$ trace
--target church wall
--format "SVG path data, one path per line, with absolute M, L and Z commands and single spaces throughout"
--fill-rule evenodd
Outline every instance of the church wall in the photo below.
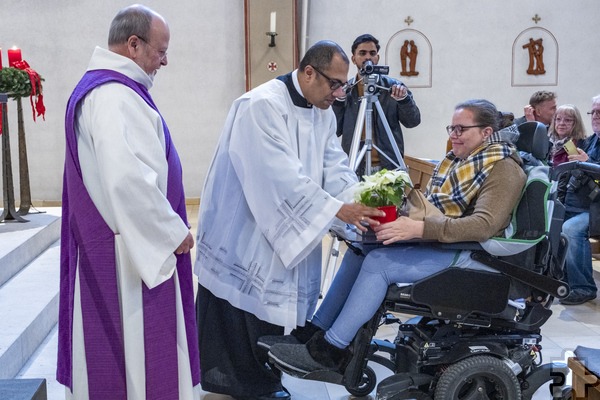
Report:
M 468 98 L 481 97 L 493 101 L 502 111 L 513 111 L 518 118 L 531 93 L 544 89 L 558 92 L 558 104 L 573 103 L 582 111 L 589 130 L 588 112 L 592 97 L 600 92 L 600 55 L 597 49 L 596 19 L 600 11 L 600 3 L 595 0 L 564 1 L 560 0 L 479 0 L 422 0 L 416 1 L 396 0 L 346 1 L 311 0 L 309 6 L 307 46 L 321 39 L 336 40 L 350 55 L 350 45 L 357 35 L 368 32 L 379 38 L 382 46 L 382 63 L 386 62 L 384 53 L 389 41 L 400 31 L 410 29 L 427 38 L 432 47 L 430 86 L 411 88 L 423 115 L 420 127 L 405 130 L 406 153 L 413 156 L 438 159 L 443 155 L 447 136 L 444 128 L 450 121 L 454 105 Z M 187 197 L 200 197 L 204 178 L 231 102 L 244 92 L 244 23 L 243 0 L 208 1 L 182 0 L 175 2 L 149 0 L 144 3 L 165 16 L 171 27 L 171 41 L 168 53 L 169 64 L 157 74 L 152 94 L 168 124 L 183 161 Z M 95 45 L 106 47 L 108 27 L 115 12 L 131 2 L 119 0 L 96 1 L 86 0 L 2 0 L 0 12 L 0 43 L 4 67 L 8 64 L 6 50 L 15 44 L 22 49 L 24 59 L 43 76 L 46 119 L 33 122 L 28 99 L 23 99 L 32 197 L 34 201 L 60 200 L 64 151 L 64 113 L 68 95 L 83 74 Z M 525 30 L 533 27 L 545 28 L 556 38 L 558 44 L 557 85 L 511 86 L 512 50 L 514 40 Z M 14 188 L 18 199 L 17 122 L 14 101 L 9 101 Z M 419 59 L 426 60 L 426 48 L 419 46 Z M 536 13 L 542 19 L 536 24 L 532 19 Z M 417 69 L 426 73 L 428 68 L 417 64 Z M 410 25 L 403 21 L 409 16 L 413 19 Z M 409 87 L 416 80 L 408 78 L 406 82 Z M 356 72 L 351 64 L 350 75 Z

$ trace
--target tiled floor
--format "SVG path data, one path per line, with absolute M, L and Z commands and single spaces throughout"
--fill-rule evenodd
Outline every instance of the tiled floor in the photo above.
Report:
M 566 359 L 577 345 L 581 345 L 594 348 L 600 348 L 600 299 L 577 306 L 564 306 L 557 303 L 552 307 L 553 314 L 547 323 L 542 327 L 544 363 Z M 55 373 L 57 346 L 57 335 L 55 329 L 41 348 L 19 375 L 20 378 L 47 378 L 48 400 L 55 400 L 64 399 L 64 388 L 55 381 Z M 294 400 L 344 400 L 352 398 L 342 386 L 313 381 L 301 380 L 284 375 L 284 384 L 290 391 Z M 393 340 L 395 335 L 394 325 L 381 327 L 376 337 Z M 229 396 L 201 392 L 201 400 L 232 400 Z M 390 371 L 374 363 L 373 367 L 377 374 L 378 381 L 390 375 Z M 536 400 L 552 399 L 545 386 L 534 395 Z M 600 262 L 595 262 L 596 278 L 600 282 Z M 189 220 L 194 223 L 192 229 L 195 229 L 196 213 L 192 212 Z M 373 393 L 369 398 L 376 397 Z

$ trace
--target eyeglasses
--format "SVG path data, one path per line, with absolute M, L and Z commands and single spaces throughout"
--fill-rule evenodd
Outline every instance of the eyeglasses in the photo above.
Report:
M 340 88 L 342 88 L 345 92 L 349 86 L 348 82 L 340 82 L 342 81 L 336 79 L 332 79 L 315 67 L 311 65 L 312 68 L 329 81 L 330 87 L 331 90 L 334 91 Z
M 556 117 L 555 120 L 556 123 L 560 123 L 571 124 L 574 122 L 574 119 L 570 118 L 566 118 Z
M 469 126 L 457 125 L 448 125 L 446 128 L 448 135 L 450 135 L 454 132 L 455 132 L 457 137 L 460 137 L 463 133 L 465 131 L 472 128 L 479 128 L 487 126 L 488 125 L 473 125 Z
M 139 35 L 136 35 L 137 37 L 153 49 L 157 52 L 161 61 L 163 61 L 167 56 L 167 51 L 163 51 L 159 50 L 156 48 L 151 44 L 143 37 Z
M 595 109 L 597 110 L 593 110 L 589 112 L 587 112 L 588 115 L 592 115 L 592 117 L 600 117 L 600 109 Z

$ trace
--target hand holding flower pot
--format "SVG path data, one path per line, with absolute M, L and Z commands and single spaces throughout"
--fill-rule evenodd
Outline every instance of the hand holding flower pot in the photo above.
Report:
M 397 211 L 403 202 L 407 188 L 412 188 L 412 184 L 409 176 L 407 172 L 397 170 L 391 171 L 384 169 L 372 175 L 362 177 L 364 180 L 360 182 L 355 197 L 356 201 L 365 205 L 378 208 L 386 213 L 386 217 L 373 217 L 381 223 L 394 221 L 397 217 Z

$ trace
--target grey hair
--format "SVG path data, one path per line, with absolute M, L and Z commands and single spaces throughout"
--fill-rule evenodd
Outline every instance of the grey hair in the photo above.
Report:
M 146 6 L 135 4 L 120 10 L 114 18 L 111 23 L 109 31 L 108 44 L 110 46 L 126 43 L 129 38 L 133 35 L 138 35 L 147 40 L 150 32 L 152 20 L 157 14 Z

